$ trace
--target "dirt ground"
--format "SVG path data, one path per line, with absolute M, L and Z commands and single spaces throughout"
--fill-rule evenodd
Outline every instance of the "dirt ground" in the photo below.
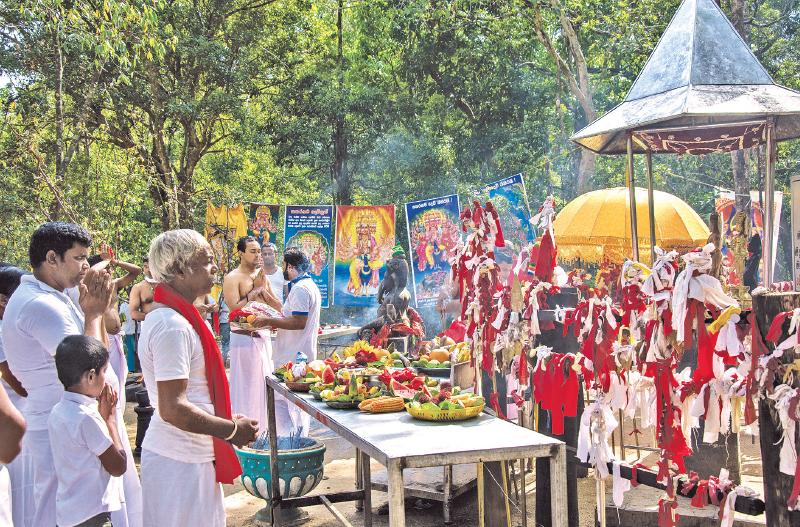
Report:
M 326 444 L 325 477 L 313 493 L 345 491 L 354 489 L 355 451 L 348 443 L 320 425 L 312 426 L 312 436 Z M 226 512 L 228 517 L 227 525 L 231 527 L 247 527 L 259 525 L 254 521 L 255 512 L 264 507 L 265 501 L 249 495 L 241 483 L 224 487 Z M 739 437 L 741 459 L 742 483 L 761 493 L 763 488 L 758 437 L 741 432 Z M 406 525 L 416 527 L 430 527 L 443 525 L 441 504 L 437 502 L 421 502 L 410 498 L 406 503 Z M 590 470 L 589 476 L 578 480 L 579 509 L 580 527 L 588 527 L 594 525 L 596 497 L 596 482 Z M 477 492 L 473 489 L 458 497 L 452 504 L 452 525 L 463 526 L 477 525 Z M 323 505 L 306 508 L 312 519 L 304 525 L 311 527 L 335 526 L 340 524 Z M 534 473 L 527 473 L 525 493 L 528 501 L 528 526 L 535 526 L 535 501 L 536 489 Z M 380 515 L 382 505 L 388 500 L 385 492 L 373 491 L 373 524 L 378 527 L 388 525 L 388 515 Z M 337 509 L 354 525 L 363 525 L 362 513 L 356 510 L 354 502 L 336 504 Z M 131 444 L 135 443 L 136 419 L 132 403 L 128 403 L 125 419 Z M 521 511 L 512 503 L 511 509 L 514 520 L 512 525 L 521 527 Z M 637 458 L 635 450 L 627 450 L 626 461 L 635 462 Z M 645 457 L 645 464 L 650 465 L 656 461 L 653 453 Z M 374 462 L 371 466 L 374 475 L 381 470 L 382 466 Z M 609 494 L 611 485 L 609 480 L 607 487 Z M 647 440 L 643 437 L 642 444 L 647 444 Z

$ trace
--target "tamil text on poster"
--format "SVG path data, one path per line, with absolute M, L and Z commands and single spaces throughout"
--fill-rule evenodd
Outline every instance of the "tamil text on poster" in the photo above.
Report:
M 440 290 L 450 272 L 449 259 L 460 238 L 459 223 L 459 203 L 457 194 L 438 198 L 407 203 L 405 207 L 410 250 L 409 261 L 412 272 L 416 304 L 419 307 L 435 304 Z
M 332 245 L 331 240 L 333 207 L 328 205 L 312 206 L 304 206 L 286 205 L 285 217 L 284 244 L 286 248 L 297 247 L 307 255 L 311 263 L 310 273 L 321 294 L 323 308 L 329 307 L 329 262 L 332 255 Z

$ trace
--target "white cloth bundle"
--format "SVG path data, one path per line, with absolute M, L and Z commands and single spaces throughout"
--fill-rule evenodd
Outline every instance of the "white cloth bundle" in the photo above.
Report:
M 609 405 L 601 400 L 597 400 L 586 407 L 581 417 L 577 448 L 577 457 L 583 462 L 589 462 L 594 466 L 598 476 L 604 479 L 609 475 L 607 463 L 615 459 L 613 451 L 609 444 L 609 440 L 618 423 Z

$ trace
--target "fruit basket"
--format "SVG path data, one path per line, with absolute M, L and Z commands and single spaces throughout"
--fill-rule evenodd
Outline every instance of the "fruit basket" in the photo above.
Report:
M 314 383 L 312 382 L 288 382 L 288 381 L 284 383 L 291 391 L 296 392 L 309 392 Z
M 341 401 L 331 400 L 326 400 L 325 403 L 330 407 L 336 409 L 353 409 L 357 408 L 362 401 L 360 400 Z
M 427 421 L 460 421 L 470 419 L 478 416 L 483 411 L 485 404 L 477 406 L 463 408 L 443 410 L 444 409 L 432 409 L 416 407 L 410 403 L 406 405 L 407 412 L 414 418 Z

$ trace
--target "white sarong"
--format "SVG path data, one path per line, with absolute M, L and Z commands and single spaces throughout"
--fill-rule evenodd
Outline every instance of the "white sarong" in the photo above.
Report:
M 120 509 L 111 513 L 112 524 L 116 527 L 143 527 L 143 517 L 142 490 L 124 420 L 124 413 L 126 406 L 125 381 L 128 371 L 120 335 L 109 335 L 109 362 L 117 378 L 111 379 L 112 375 L 106 378 L 118 392 L 118 400 L 116 410 L 116 419 L 117 429 L 126 452 L 127 470 L 122 477 L 123 491 Z
M 230 345 L 230 378 L 231 406 L 233 414 L 241 414 L 258 421 L 260 429 L 265 430 L 267 422 L 265 376 L 271 374 L 274 369 L 271 358 L 272 354 L 271 340 L 268 333 L 260 331 L 258 338 L 231 332 Z
M 15 524 L 12 518 L 12 494 L 11 483 L 8 470 L 5 465 L 0 465 L 0 525 L 14 526 Z
M 10 525 L 26 527 L 32 525 L 35 512 L 34 489 L 34 464 L 28 448 L 23 444 L 23 448 L 19 454 L 11 463 L 6 466 L 11 483 L 12 507 L 12 513 L 13 521 Z M 5 388 L 12 403 L 20 412 L 24 412 L 25 399 L 18 395 L 6 385 Z M 1 520 L 0 525 L 4 525 Z
M 56 525 L 56 495 L 58 483 L 55 471 L 48 429 L 42 430 L 27 431 L 23 438 L 23 450 L 27 450 L 31 455 L 33 461 L 34 475 L 34 497 L 36 510 L 32 526 L 51 526 Z
M 186 526 L 225 527 L 225 520 L 222 486 L 215 481 L 215 471 L 213 462 L 199 463 L 185 463 L 147 451 L 143 450 L 141 464 L 143 499 L 147 506 L 144 512 L 144 526 L 149 527 Z

